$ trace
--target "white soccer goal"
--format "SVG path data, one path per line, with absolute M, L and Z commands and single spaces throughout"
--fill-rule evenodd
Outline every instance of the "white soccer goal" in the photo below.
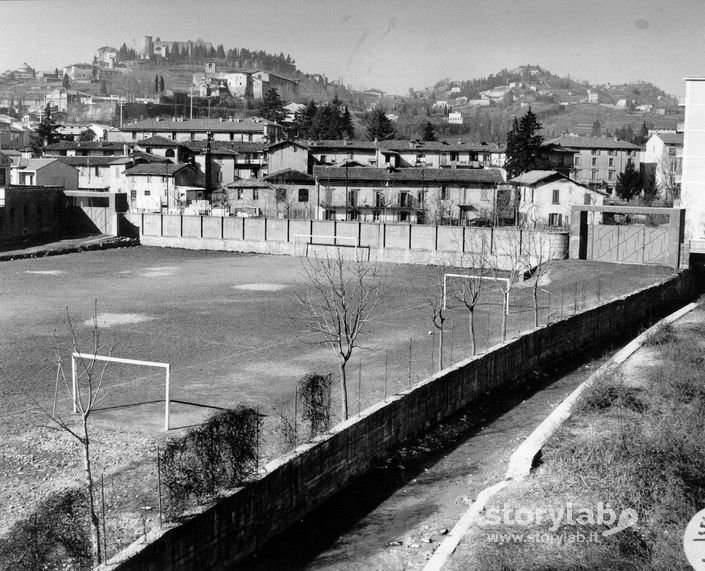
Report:
M 128 364 L 133 365 L 163 368 L 165 369 L 165 404 L 164 421 L 165 431 L 168 431 L 170 427 L 170 421 L 169 417 L 170 411 L 170 365 L 171 364 L 113 357 L 80 353 L 76 352 L 72 354 L 72 384 L 73 406 L 73 412 L 77 413 L 78 391 L 77 359 L 81 359 Z
M 293 237 L 293 245 L 292 254 L 294 257 L 299 256 L 308 257 L 309 246 L 329 246 L 334 247 L 345 246 L 354 248 L 355 258 L 358 258 L 359 239 L 354 236 L 339 236 L 325 235 L 303 234 L 295 234 Z
M 509 278 L 505 278 L 490 276 L 484 276 L 468 274 L 464 274 L 444 273 L 443 280 L 443 309 L 447 309 L 447 283 L 449 278 L 462 279 L 476 279 L 496 281 L 504 282 L 507 286 L 506 290 L 510 283 Z M 506 315 L 509 315 L 509 296 L 506 296 L 504 304 L 504 310 Z

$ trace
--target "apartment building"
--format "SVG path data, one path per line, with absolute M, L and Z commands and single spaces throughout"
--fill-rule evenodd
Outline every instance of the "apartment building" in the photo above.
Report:
M 628 161 L 632 162 L 637 170 L 639 170 L 639 156 L 641 148 L 637 145 L 616 138 L 600 137 L 562 136 L 545 142 L 545 148 L 555 147 L 563 151 L 573 152 L 573 167 L 571 173 L 571 179 L 591 188 L 600 188 L 610 192 L 614 190 L 618 175 L 624 171 Z
M 325 219 L 389 222 L 468 224 L 478 218 L 489 218 L 496 201 L 495 193 L 498 184 L 503 183 L 503 177 L 497 169 L 444 169 L 432 168 L 336 167 L 314 166 L 314 175 L 316 182 L 316 199 Z
M 280 125 L 262 119 L 244 120 L 237 119 L 225 120 L 193 120 L 176 118 L 167 120 L 156 118 L 133 122 L 124 126 L 117 132 L 109 132 L 108 137 L 110 141 L 135 142 L 159 136 L 179 142 L 185 142 L 206 139 L 210 132 L 214 141 L 273 143 L 281 139 L 283 131 Z

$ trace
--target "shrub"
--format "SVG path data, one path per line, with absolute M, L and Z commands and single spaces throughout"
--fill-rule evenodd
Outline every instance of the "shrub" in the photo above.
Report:
M 233 410 L 224 410 L 210 417 L 205 424 L 187 432 L 183 437 L 169 440 L 160 454 L 160 475 L 169 500 L 169 514 L 172 518 L 182 512 L 189 500 L 193 499 L 198 502 L 214 497 L 217 491 L 238 486 L 257 472 L 259 456 L 259 437 L 261 421 L 259 412 L 251 408 L 239 407 Z
M 78 488 L 53 493 L 39 504 L 33 514 L 27 519 L 17 522 L 11 529 L 7 538 L 0 541 L 0 568 L 16 571 L 33 571 L 38 569 L 53 570 L 63 570 L 68 568 L 91 569 L 91 558 L 90 535 L 86 493 Z
M 313 372 L 307 374 L 298 381 L 298 393 L 302 408 L 302 418 L 309 423 L 309 438 L 312 438 L 327 431 L 331 425 L 331 406 L 332 402 L 331 393 L 332 378 L 331 374 L 323 375 Z

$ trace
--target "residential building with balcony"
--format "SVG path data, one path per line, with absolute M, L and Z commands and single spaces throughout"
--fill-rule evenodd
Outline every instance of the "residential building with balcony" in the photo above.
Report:
M 280 140 L 282 136 L 282 127 L 278 124 L 261 119 L 253 120 L 205 120 L 173 119 L 165 120 L 157 118 L 134 122 L 124 126 L 117 132 L 108 133 L 109 141 L 134 142 L 158 136 L 180 142 L 203 140 L 207 138 L 208 133 L 212 133 L 213 141 L 271 143 Z
M 639 171 L 640 146 L 615 138 L 601 137 L 563 136 L 546 141 L 544 145 L 550 157 L 552 147 L 565 151 L 573 152 L 573 166 L 570 177 L 577 182 L 591 188 L 599 188 L 611 193 L 615 187 L 618 175 L 624 171 L 628 162 L 632 162 Z
M 335 167 L 315 166 L 314 171 L 317 201 L 324 219 L 388 222 L 467 224 L 478 218 L 489 216 L 496 200 L 495 192 L 498 184 L 503 182 L 502 174 L 496 169 L 448 169 L 426 168 Z

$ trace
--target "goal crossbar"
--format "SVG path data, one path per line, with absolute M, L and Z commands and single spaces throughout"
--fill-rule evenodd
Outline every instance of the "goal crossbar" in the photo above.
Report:
M 308 245 L 331 246 L 351 246 L 355 248 L 355 252 L 357 257 L 357 250 L 359 246 L 359 238 L 355 236 L 341 236 L 309 234 L 294 234 L 292 242 L 293 244 L 292 255 L 296 257 L 296 246 L 300 239 L 306 239 L 306 256 L 308 253 Z M 347 241 L 348 244 L 341 243 Z
M 161 368 L 165 369 L 165 414 L 164 421 L 165 431 L 169 431 L 170 425 L 170 363 L 165 363 L 148 361 L 89 354 L 74 352 L 71 359 L 72 367 L 72 382 L 73 412 L 77 413 L 78 391 L 77 359 L 82 359 L 96 361 L 112 362 L 126 364 Z
M 506 278 L 491 276 L 485 276 L 473 274 L 466 274 L 444 273 L 443 280 L 443 309 L 447 309 L 447 284 L 448 278 L 471 279 L 489 280 L 505 282 L 509 286 L 510 282 L 510 278 Z M 506 297 L 504 310 L 507 316 L 509 314 L 509 300 L 507 295 Z

